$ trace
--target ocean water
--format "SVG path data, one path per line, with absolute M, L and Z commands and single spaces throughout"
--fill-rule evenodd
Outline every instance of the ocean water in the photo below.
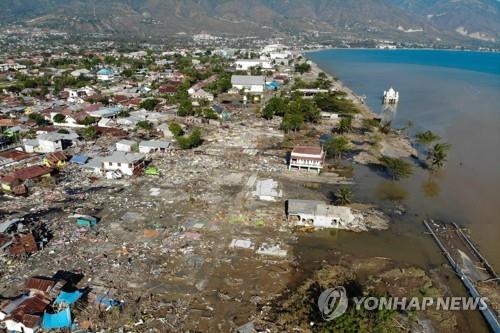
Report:
M 383 256 L 402 262 L 429 268 L 445 263 L 441 254 L 422 226 L 423 218 L 431 218 L 453 221 L 470 229 L 472 238 L 496 270 L 500 270 L 500 53 L 417 50 L 367 50 L 341 49 L 310 53 L 306 55 L 325 71 L 338 77 L 359 95 L 364 95 L 369 106 L 375 111 L 393 120 L 393 127 L 402 127 L 409 119 L 414 123 L 413 134 L 419 131 L 431 130 L 439 134 L 443 141 L 452 145 L 447 164 L 444 170 L 436 174 L 420 169 L 415 165 L 413 177 L 396 183 L 403 196 L 401 202 L 407 211 L 403 216 L 393 216 L 390 231 L 359 234 L 339 231 L 318 233 L 303 237 L 298 251 L 311 262 L 322 259 L 331 250 L 338 250 L 362 256 Z M 394 207 L 394 203 L 389 202 L 383 198 L 383 193 L 391 183 L 381 175 L 363 166 L 356 166 L 355 201 L 377 204 L 387 208 Z M 400 101 L 396 109 L 385 110 L 381 104 L 383 91 L 392 86 L 400 92 Z M 325 194 L 333 189 L 325 187 Z
M 452 221 L 469 228 L 473 240 L 496 271 L 500 271 L 500 53 L 422 50 L 375 50 L 339 49 L 308 53 L 307 57 L 315 62 L 325 71 L 338 77 L 359 95 L 366 96 L 366 102 L 374 111 L 391 120 L 394 127 L 401 128 L 410 120 L 415 124 L 409 135 L 426 130 L 431 130 L 442 136 L 442 141 L 452 144 L 446 168 L 438 173 L 431 173 L 415 165 L 414 175 L 395 184 L 369 168 L 362 166 L 355 166 L 354 201 L 375 204 L 390 211 L 400 203 L 406 211 L 404 215 L 391 214 L 391 226 L 388 231 L 357 233 L 336 230 L 316 232 L 299 237 L 299 243 L 295 250 L 305 270 L 313 270 L 326 261 L 333 260 L 335 251 L 363 257 L 387 257 L 403 264 L 415 265 L 429 270 L 447 264 L 433 240 L 426 234 L 422 224 L 423 219 L 430 218 Z M 488 331 L 480 315 L 475 312 L 465 314 L 459 321 L 462 332 L 473 332 Z M 400 92 L 400 100 L 396 108 L 388 109 L 382 106 L 382 92 L 392 86 Z M 397 205 L 383 197 L 389 186 L 393 192 L 395 185 L 402 198 Z M 461 296 L 467 294 L 456 278 L 448 281 L 454 293 Z M 326 195 L 336 189 L 325 185 L 321 190 Z

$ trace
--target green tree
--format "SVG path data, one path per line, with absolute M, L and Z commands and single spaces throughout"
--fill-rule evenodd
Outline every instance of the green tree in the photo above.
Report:
M 292 131 L 296 131 L 300 130 L 304 122 L 304 115 L 301 113 L 297 113 L 287 112 L 284 116 L 281 123 L 280 128 L 286 132 Z
M 182 127 L 178 123 L 174 122 L 171 122 L 169 125 L 169 129 L 172 134 L 176 137 L 181 136 L 184 134 Z
M 80 132 L 80 135 L 86 139 L 92 139 L 97 137 L 97 128 L 94 126 L 89 126 L 91 127 L 87 127 Z
M 402 178 L 406 178 L 412 175 L 413 171 L 411 163 L 403 159 L 399 158 L 395 158 L 387 156 L 382 156 L 379 161 L 386 171 L 394 180 L 398 180 Z
M 158 105 L 159 101 L 160 100 L 154 99 L 147 99 L 143 101 L 142 101 L 140 105 L 140 107 L 150 111 L 154 110 L 154 108 Z
M 278 96 L 273 96 L 267 103 L 262 112 L 264 118 L 268 119 L 272 119 L 273 115 L 280 116 L 284 116 L 285 113 L 287 109 L 287 102 L 282 98 Z
M 337 132 L 342 134 L 343 133 L 347 133 L 351 131 L 352 129 L 352 118 L 348 117 L 343 117 L 340 121 L 338 126 L 337 128 Z
M 320 117 L 320 111 L 312 101 L 304 99 L 300 97 L 291 102 L 288 106 L 288 112 L 293 113 L 299 113 L 303 115 L 305 122 L 310 122 L 314 123 L 319 121 Z
M 338 205 L 347 205 L 347 204 L 351 203 L 353 194 L 351 189 L 350 189 L 346 187 L 340 187 L 334 194 L 335 200 L 335 204 Z
M 41 114 L 35 113 L 30 113 L 29 115 L 29 119 L 34 121 L 40 126 L 49 124 L 48 123 L 48 122 Z
M 194 113 L 192 103 L 190 99 L 184 99 L 180 104 L 177 111 L 177 115 L 183 117 L 194 115 Z
M 427 147 L 429 146 L 434 142 L 440 140 L 440 136 L 436 134 L 429 130 L 427 131 L 416 134 L 416 141 L 417 143 Z
M 303 74 L 310 71 L 311 70 L 311 66 L 307 63 L 303 62 L 305 63 L 297 64 L 295 66 L 295 72 L 297 72 L 301 74 Z
M 431 163 L 431 169 L 439 169 L 444 167 L 444 164 L 447 160 L 448 153 L 451 147 L 451 145 L 447 143 L 436 143 L 428 152 L 427 158 Z
M 324 146 L 327 153 L 329 155 L 336 158 L 337 159 L 341 159 L 343 155 L 344 154 L 350 151 L 351 149 L 349 141 L 346 137 L 342 136 L 338 136 L 338 137 L 331 138 L 326 142 Z
M 143 121 L 139 121 L 136 125 L 138 127 L 145 130 L 151 130 L 153 126 L 153 124 L 147 120 L 141 120 Z
M 92 116 L 86 116 L 83 120 L 78 122 L 81 126 L 82 125 L 88 126 L 97 122 L 97 118 Z
M 191 149 L 200 146 L 202 143 L 201 131 L 199 129 L 195 129 L 187 136 L 180 136 L 176 137 L 177 142 L 182 149 Z
M 58 113 L 59 114 L 54 115 L 53 120 L 54 122 L 59 123 L 63 123 L 65 122 L 65 118 L 67 118 L 63 115 Z

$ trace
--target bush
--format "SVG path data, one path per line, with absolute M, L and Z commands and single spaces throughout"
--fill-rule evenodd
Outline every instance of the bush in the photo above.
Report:
M 143 101 L 142 101 L 140 105 L 140 107 L 145 109 L 149 111 L 155 110 L 153 109 L 158 105 L 159 101 L 160 100 L 154 99 L 147 99 Z
M 190 149 L 195 148 L 201 145 L 202 144 L 201 131 L 198 129 L 194 129 L 189 136 L 180 136 L 176 138 L 177 141 L 179 145 L 182 149 Z
M 65 122 L 65 118 L 67 118 L 63 115 L 58 113 L 59 114 L 54 115 L 53 120 L 54 122 L 59 123 L 63 123 Z
M 139 121 L 136 126 L 142 129 L 147 130 L 151 130 L 153 126 L 152 123 L 147 120 L 142 120 L 144 121 Z
M 174 122 L 173 122 L 169 124 L 169 129 L 171 132 L 175 137 L 182 136 L 184 133 L 182 128 L 178 123 Z

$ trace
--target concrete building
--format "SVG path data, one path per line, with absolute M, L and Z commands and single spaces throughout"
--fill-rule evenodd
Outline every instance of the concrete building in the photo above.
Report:
M 398 103 L 399 99 L 399 92 L 395 91 L 392 87 L 389 90 L 385 91 L 384 90 L 383 100 L 384 104 L 394 104 Z
M 355 229 L 361 225 L 364 217 L 360 214 L 353 214 L 350 207 L 328 205 L 324 202 L 320 201 L 291 199 L 287 201 L 286 210 L 287 219 L 294 222 L 298 226 L 306 226 L 318 228 Z
M 239 59 L 234 62 L 236 63 L 235 64 L 236 70 L 240 70 L 244 71 L 248 70 L 252 68 L 259 67 L 263 69 L 272 69 L 273 67 L 270 61 L 269 60 L 261 59 Z
M 114 77 L 114 73 L 111 69 L 103 68 L 104 69 L 100 69 L 96 74 L 98 80 L 103 81 L 109 81 L 113 79 Z
M 296 146 L 293 150 L 290 157 L 289 164 L 289 170 L 295 167 L 299 169 L 307 169 L 308 171 L 312 169 L 319 173 L 323 167 L 326 156 L 326 152 L 319 146 Z
M 116 143 L 116 150 L 118 151 L 127 152 L 131 152 L 133 149 L 134 145 L 138 144 L 135 141 L 131 140 L 121 140 Z
M 264 92 L 265 82 L 265 76 L 253 76 L 237 75 L 233 75 L 231 78 L 232 87 L 240 90 L 244 90 L 245 92 L 254 93 L 259 93 L 259 94 Z
M 101 161 L 102 170 L 106 172 L 109 171 L 120 171 L 122 174 L 131 176 L 136 172 L 141 169 L 144 163 L 144 155 L 137 153 L 129 153 L 125 152 L 115 151 L 110 155 L 102 158 Z
M 141 141 L 139 144 L 139 152 L 145 154 L 157 152 L 165 152 L 170 146 L 170 142 L 166 141 L 158 140 L 151 140 L 149 141 Z

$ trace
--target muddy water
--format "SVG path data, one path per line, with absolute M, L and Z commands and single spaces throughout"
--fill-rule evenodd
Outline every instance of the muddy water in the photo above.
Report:
M 296 250 L 306 268 L 312 269 L 330 256 L 335 250 L 359 256 L 379 256 L 429 269 L 444 264 L 444 259 L 429 236 L 424 234 L 422 220 L 427 217 L 453 221 L 469 228 L 473 239 L 496 270 L 500 270 L 500 184 L 500 54 L 490 54 L 438 51 L 379 51 L 357 50 L 330 50 L 307 55 L 324 70 L 340 78 L 359 95 L 365 95 L 370 108 L 393 120 L 394 127 L 402 127 L 409 119 L 415 124 L 409 134 L 424 130 L 432 130 L 452 145 L 446 169 L 438 174 L 432 174 L 415 166 L 414 176 L 394 184 L 378 173 L 363 166 L 356 166 L 354 193 L 356 201 L 380 205 L 393 218 L 389 231 L 357 234 L 339 231 L 324 231 L 302 236 Z M 380 103 L 383 90 L 392 86 L 400 91 L 400 102 L 394 110 L 384 110 Z M 321 189 L 325 194 L 336 189 L 326 186 Z M 458 294 L 464 292 L 457 283 L 453 290 Z

